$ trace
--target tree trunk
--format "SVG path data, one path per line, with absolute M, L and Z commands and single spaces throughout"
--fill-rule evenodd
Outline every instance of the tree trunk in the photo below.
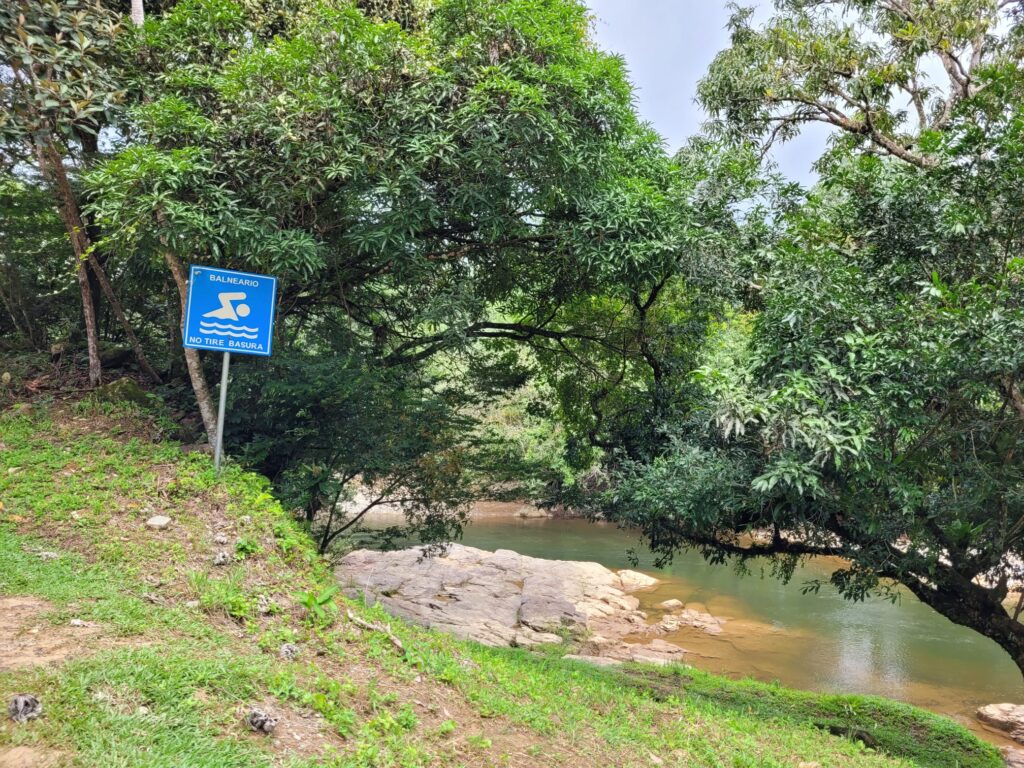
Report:
M 1024 676 L 1024 625 L 1008 613 L 995 591 L 960 577 L 951 579 L 940 576 L 934 587 L 909 579 L 901 581 L 922 601 L 953 622 L 969 628 L 993 640 L 1006 651 L 1020 672 Z
M 122 305 L 114 292 L 104 266 L 104 261 L 90 248 L 88 255 L 91 291 L 94 297 L 97 317 L 99 317 L 99 293 L 105 297 L 113 310 L 115 317 L 128 339 L 141 370 L 154 383 L 161 384 L 161 379 L 147 359 L 138 338 L 126 316 Z M 95 160 L 99 153 L 97 132 L 100 126 L 94 122 L 91 131 L 80 127 L 75 128 L 76 135 L 81 145 L 83 154 L 87 160 Z M 99 229 L 87 214 L 83 219 L 87 242 L 97 242 L 100 236 Z
M 68 234 L 76 260 L 77 276 L 82 302 L 89 361 L 88 369 L 90 386 L 98 386 L 102 379 L 95 308 L 86 265 L 90 246 L 77 202 L 63 165 L 61 155 L 48 136 L 37 140 L 35 147 L 41 171 L 46 179 L 50 182 L 60 216 Z
M 165 296 L 167 304 L 166 317 L 167 327 L 166 329 L 170 352 L 165 368 L 167 379 L 172 380 L 177 378 L 183 358 L 176 353 L 179 340 L 182 336 L 180 310 L 180 302 L 175 300 L 178 292 L 176 285 L 165 285 Z
M 143 372 L 155 383 L 161 383 L 161 378 L 153 368 L 144 354 L 141 344 L 125 314 L 123 308 L 112 287 L 105 271 L 94 254 L 90 251 L 88 258 L 90 266 L 98 281 L 104 294 L 112 308 L 117 319 L 125 333 L 133 350 L 135 356 Z
M 62 219 L 69 233 L 76 232 L 71 237 L 74 251 L 79 263 L 79 282 L 81 286 L 84 272 L 86 279 L 83 290 L 83 303 L 88 291 L 89 307 L 83 312 L 92 317 L 92 326 L 95 331 L 97 314 L 94 291 L 85 265 L 87 261 L 102 292 L 110 304 L 117 320 L 127 337 L 141 369 L 155 383 L 160 383 L 161 379 L 146 358 L 140 342 L 128 320 L 103 268 L 93 252 L 88 232 L 63 166 L 62 158 L 52 142 L 48 142 L 38 152 L 41 169 L 46 177 L 50 179 L 57 197 Z M 94 386 L 99 383 L 98 341 L 94 333 L 90 343 L 90 380 Z M 96 345 L 97 360 L 96 364 L 97 378 L 93 382 L 93 365 L 92 358 L 94 341 Z M 87 339 L 89 336 L 89 328 L 87 323 Z
M 144 22 L 144 9 L 143 0 L 131 0 L 131 20 L 135 26 L 141 26 Z
M 217 424 L 216 409 L 206 381 L 198 351 L 194 349 L 184 348 L 184 353 L 190 378 L 210 445 L 214 445 Z M 163 254 L 179 292 L 181 311 L 181 331 L 183 334 L 188 292 L 188 283 L 184 267 L 176 255 L 168 249 Z
M 99 124 L 94 121 L 87 121 L 93 132 L 86 129 L 85 124 L 72 126 L 75 136 L 79 143 L 83 158 L 87 164 L 95 160 L 99 153 L 97 132 L 100 128 Z M 103 317 L 101 297 L 104 293 L 103 288 L 95 271 L 88 270 L 90 293 L 93 298 L 94 312 L 97 318 L 98 325 L 103 322 Z M 93 244 L 98 242 L 100 235 L 97 228 L 88 213 L 82 212 L 82 219 L 85 226 L 84 231 L 88 243 Z M 90 249 L 90 262 L 94 256 Z M 102 267 L 103 260 L 100 254 L 100 262 Z

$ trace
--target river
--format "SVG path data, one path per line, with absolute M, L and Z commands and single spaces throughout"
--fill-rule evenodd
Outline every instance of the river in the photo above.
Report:
M 735 677 L 749 677 L 815 691 L 876 694 L 949 714 L 988 739 L 1006 743 L 995 734 L 984 729 L 972 716 L 978 706 L 996 702 L 1024 700 L 1024 682 L 1006 653 L 993 642 L 946 619 L 905 592 L 897 604 L 878 599 L 859 604 L 844 600 L 827 584 L 816 594 L 802 595 L 801 586 L 813 578 L 827 578 L 833 563 L 812 560 L 785 585 L 767 575 L 738 576 L 731 567 L 709 565 L 696 553 L 683 553 L 667 568 L 658 569 L 635 536 L 612 525 L 573 519 L 520 518 L 508 513 L 511 505 L 485 504 L 466 530 L 461 543 L 486 550 L 505 549 L 540 558 L 597 562 L 611 568 L 628 568 L 631 548 L 639 557 L 639 569 L 663 580 L 656 588 L 636 594 L 653 621 L 662 614 L 655 605 L 672 597 L 728 620 L 721 635 L 712 637 L 689 627 L 664 638 L 689 650 L 688 661 L 699 668 Z

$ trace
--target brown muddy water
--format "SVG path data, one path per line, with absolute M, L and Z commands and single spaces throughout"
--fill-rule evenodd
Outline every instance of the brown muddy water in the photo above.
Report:
M 663 616 L 657 604 L 672 597 L 727 620 L 721 635 L 711 636 L 689 627 L 662 637 L 690 651 L 686 660 L 699 668 L 737 678 L 747 677 L 820 692 L 875 694 L 950 715 L 990 741 L 1009 743 L 973 718 L 976 707 L 994 702 L 1024 702 L 1024 681 L 1006 653 L 993 642 L 946 619 L 904 591 L 899 603 L 877 600 L 851 604 L 826 585 L 816 594 L 801 594 L 801 587 L 814 578 L 827 578 L 834 563 L 812 560 L 785 585 L 753 568 L 752 576 L 739 576 L 731 567 L 709 565 L 695 553 L 681 553 L 669 567 L 658 569 L 636 536 L 613 525 L 570 519 L 523 519 L 511 514 L 517 505 L 483 504 L 466 530 L 461 543 L 486 550 L 510 549 L 525 555 L 549 559 L 593 561 L 611 568 L 630 568 L 630 550 L 639 557 L 639 569 L 662 580 L 655 588 L 636 593 L 652 624 Z M 394 521 L 384 513 L 369 525 Z

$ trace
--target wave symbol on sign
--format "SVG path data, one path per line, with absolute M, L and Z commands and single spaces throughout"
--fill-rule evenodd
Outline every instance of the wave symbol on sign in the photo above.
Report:
M 246 304 L 240 303 L 236 306 L 234 302 L 243 302 L 247 295 L 243 292 L 224 292 L 217 295 L 221 306 L 203 314 L 202 317 L 226 321 L 231 320 L 237 321 L 241 318 L 247 317 L 252 309 Z M 240 323 L 236 325 L 226 322 L 204 321 L 200 320 L 200 331 L 205 334 L 251 339 L 257 339 L 258 328 L 249 327 Z

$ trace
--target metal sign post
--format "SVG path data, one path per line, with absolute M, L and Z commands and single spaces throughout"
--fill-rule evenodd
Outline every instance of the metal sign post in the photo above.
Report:
M 225 417 L 229 368 L 231 352 L 224 352 L 223 357 L 219 399 L 214 459 L 215 471 L 219 473 L 223 448 L 223 432 Z
M 223 352 L 222 370 L 214 450 L 215 469 L 219 472 L 223 453 L 223 437 L 226 409 L 230 359 L 232 353 L 270 357 L 272 350 L 277 278 L 269 276 L 207 267 L 191 266 L 189 288 L 183 330 L 183 347 Z

